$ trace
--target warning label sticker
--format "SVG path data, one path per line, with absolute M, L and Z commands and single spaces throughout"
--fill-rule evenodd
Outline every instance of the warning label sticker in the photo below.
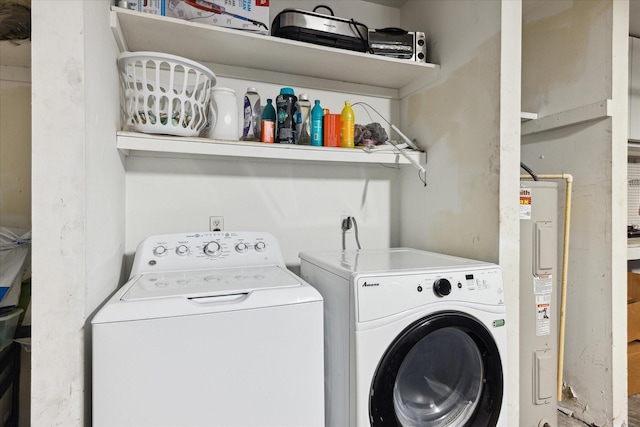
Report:
M 552 275 L 534 275 L 534 294 L 550 294 L 553 289 L 553 280 Z
M 551 299 L 551 294 L 545 294 L 543 295 L 536 295 L 536 336 L 543 336 L 551 334 L 551 309 L 550 305 Z
M 531 219 L 532 211 L 532 204 L 531 189 L 525 188 L 520 188 L 520 219 L 529 220 Z

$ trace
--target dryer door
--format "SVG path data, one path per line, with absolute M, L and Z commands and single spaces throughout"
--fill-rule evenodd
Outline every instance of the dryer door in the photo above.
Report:
M 424 317 L 406 328 L 387 349 L 378 366 L 371 385 L 369 406 L 371 426 L 483 426 L 496 426 L 503 398 L 503 369 L 498 349 L 492 335 L 482 323 L 471 315 L 454 311 L 443 311 Z

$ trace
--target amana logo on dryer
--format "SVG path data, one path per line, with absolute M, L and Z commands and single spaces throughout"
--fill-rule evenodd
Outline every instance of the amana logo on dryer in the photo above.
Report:
M 365 281 L 362 285 L 362 287 L 371 287 L 380 286 L 380 283 L 368 283 Z

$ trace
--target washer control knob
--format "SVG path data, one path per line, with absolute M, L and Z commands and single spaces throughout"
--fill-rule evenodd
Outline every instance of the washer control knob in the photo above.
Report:
M 204 254 L 209 255 L 213 256 L 219 254 L 221 250 L 221 247 L 219 243 L 215 242 L 211 242 L 207 244 L 206 244 L 204 248 Z
M 238 243 L 235 248 L 238 253 L 243 253 L 247 252 L 248 248 L 248 246 L 246 243 L 240 242 L 242 243 Z
M 451 292 L 452 287 L 450 281 L 444 278 L 442 278 L 435 281 L 433 287 L 434 293 L 439 297 L 443 297 L 450 294 Z
M 264 252 L 266 249 L 266 245 L 264 242 L 260 241 L 260 242 L 255 243 L 254 247 L 256 251 L 260 252 Z
M 167 247 L 163 246 L 158 246 L 153 249 L 153 251 L 154 255 L 159 256 L 163 256 L 167 254 Z
M 184 256 L 188 254 L 189 252 L 189 248 L 185 245 L 181 245 L 176 248 L 176 253 L 180 256 Z

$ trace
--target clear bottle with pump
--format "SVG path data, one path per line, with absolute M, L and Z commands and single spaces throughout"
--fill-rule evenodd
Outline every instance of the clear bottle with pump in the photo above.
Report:
M 274 107 L 272 103 L 273 102 L 271 98 L 267 98 L 267 103 L 264 108 L 262 112 L 261 119 L 261 125 L 260 142 L 266 142 L 271 143 L 275 142 L 275 134 L 276 112 Z
M 307 94 L 300 94 L 298 98 L 299 110 L 298 114 L 299 118 L 297 125 L 297 133 L 298 139 L 297 143 L 300 145 L 310 145 L 310 115 L 311 105 Z
M 314 100 L 314 106 L 311 110 L 311 117 L 310 124 L 311 122 L 310 137 L 310 145 L 315 146 L 323 146 L 323 126 L 324 112 L 321 106 L 319 100 Z
M 341 131 L 340 146 L 344 148 L 354 148 L 354 140 L 355 120 L 355 116 L 349 102 L 347 101 L 341 113 Z
M 249 141 L 256 141 L 260 140 L 261 122 L 261 108 L 260 97 L 255 87 L 249 87 L 245 93 L 243 105 L 244 115 L 244 119 L 242 140 Z

